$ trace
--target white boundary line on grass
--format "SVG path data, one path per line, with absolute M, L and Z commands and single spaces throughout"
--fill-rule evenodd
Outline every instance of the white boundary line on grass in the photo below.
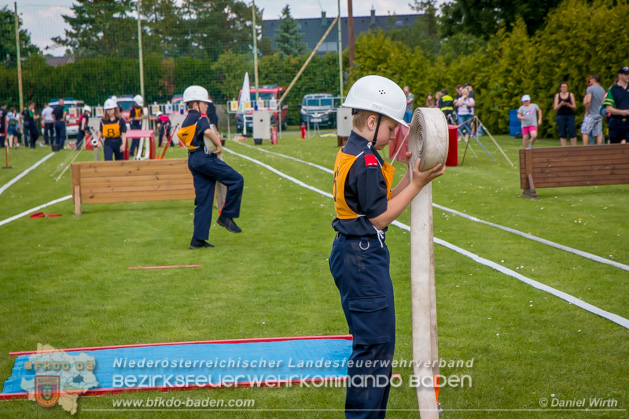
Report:
M 625 328 L 629 329 L 629 320 L 613 313 L 608 312 L 561 291 L 524 276 L 512 270 L 445 241 L 435 237 L 434 242 L 471 259 L 478 263 L 482 264 L 521 281 L 533 287 L 562 299 L 570 303 L 587 311 L 607 319 Z M 274 173 L 310 190 L 318 193 L 329 198 L 333 198 L 332 194 L 320 190 L 304 183 L 260 161 L 245 155 L 240 154 L 223 147 L 224 151 L 250 161 L 267 169 Z M 410 231 L 410 226 L 394 220 L 392 224 L 404 230 Z
M 273 155 L 276 155 L 288 159 L 301 163 L 306 164 L 319 169 L 328 173 L 333 174 L 333 170 L 327 168 L 319 165 L 290 156 L 274 152 L 273 152 L 244 143 L 239 143 L 240 145 Z
M 18 181 L 47 160 L 52 157 L 56 153 L 50 153 L 41 159 L 33 165 L 8 182 L 8 183 L 0 187 L 0 195 L 7 189 Z
M 547 240 L 527 233 L 504 226 L 486 221 L 470 215 L 433 203 L 433 206 L 441 210 L 460 216 L 469 220 L 483 224 L 512 233 L 517 235 L 573 254 L 601 263 L 610 265 L 624 270 L 629 271 L 629 265 L 618 262 L 587 252 Z M 274 155 L 282 157 L 312 166 L 324 171 L 332 174 L 333 170 L 305 161 L 292 157 L 259 148 L 246 144 L 241 145 Z
M 506 231 L 531 240 L 571 253 L 575 254 L 600 263 L 611 265 L 624 270 L 629 271 L 629 265 L 624 264 L 598 256 L 594 254 L 559 244 L 530 234 L 501 225 L 492 223 L 443 206 L 433 203 L 433 206 L 439 209 L 462 217 L 473 221 Z
M 41 209 L 67 200 L 72 198 L 72 195 L 68 195 L 63 197 L 49 202 L 28 210 L 7 219 L 0 221 L 0 226 L 7 224 L 18 219 Z

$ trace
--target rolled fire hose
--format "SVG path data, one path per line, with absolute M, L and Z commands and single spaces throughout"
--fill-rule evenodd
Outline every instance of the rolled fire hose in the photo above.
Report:
M 219 212 L 221 211 L 226 199 L 227 187 L 223 184 L 217 181 L 216 188 L 216 206 Z M 207 151 L 211 153 L 215 152 L 217 148 L 212 141 L 205 137 L 204 138 L 204 144 Z M 216 134 L 220 141 L 221 137 L 217 128 L 213 123 L 210 126 L 211 130 Z M 222 153 L 218 154 L 218 158 L 222 161 L 223 159 Z
M 416 390 L 421 419 L 435 419 L 439 417 L 435 389 L 435 377 L 439 375 L 438 358 L 436 303 L 432 209 L 432 186 L 429 182 L 411 202 L 411 278 L 413 365 L 415 378 L 418 383 Z M 439 163 L 445 165 L 448 151 L 448 124 L 442 111 L 437 108 L 417 108 L 413 115 L 409 135 L 409 149 L 412 153 L 409 167 L 414 167 L 417 157 L 421 158 L 419 170 L 424 171 L 432 168 Z

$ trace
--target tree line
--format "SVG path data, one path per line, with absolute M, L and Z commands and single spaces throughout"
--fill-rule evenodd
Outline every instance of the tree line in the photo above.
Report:
M 600 73 L 605 89 L 612 83 L 617 69 L 626 58 L 620 43 L 626 36 L 627 0 L 553 0 L 504 4 L 498 0 L 457 0 L 438 7 L 435 0 L 415 1 L 412 6 L 424 16 L 414 25 L 361 34 L 357 39 L 355 64 L 346 75 L 345 93 L 354 80 L 366 74 L 380 74 L 391 78 L 401 85 L 409 85 L 417 98 L 416 105 L 422 105 L 427 93 L 467 82 L 473 83 L 477 96 L 477 113 L 493 133 L 509 132 L 508 110 L 517 108 L 522 94 L 529 93 L 545 114 L 540 134 L 548 137 L 554 135 L 554 115 L 552 99 L 561 81 L 567 81 L 578 100 L 584 96 L 587 76 L 593 73 Z M 174 0 L 143 0 L 141 4 L 146 102 L 165 102 L 191 84 L 206 85 L 215 101 L 221 103 L 236 98 L 245 72 L 253 73 L 251 5 L 239 0 L 200 1 L 184 0 L 179 8 Z M 65 17 L 71 29 L 57 43 L 65 46 L 76 59 L 73 64 L 52 68 L 30 48 L 23 64 L 25 102 L 33 100 L 40 104 L 54 97 L 73 95 L 91 104 L 100 104 L 111 94 L 139 94 L 136 3 L 130 0 L 75 0 L 74 17 Z M 288 85 L 306 59 L 301 38 L 288 6 L 282 11 L 278 50 L 271 49 L 271 40 L 258 39 L 260 84 Z M 304 94 L 318 92 L 338 93 L 338 66 L 336 53 L 313 59 L 287 99 L 291 109 L 290 120 L 295 123 L 299 117 L 297 106 Z M 17 80 L 15 67 L 9 50 L 7 60 L 0 65 L 0 100 L 17 103 Z M 7 9 L 0 9 L 0 31 L 7 31 L 5 39 L 12 39 L 5 23 Z M 261 34 L 262 10 L 256 10 L 256 33 Z M 20 35 L 23 46 L 28 47 L 28 32 Z M 348 69 L 348 53 L 344 52 L 344 68 Z
M 368 33 L 358 38 L 356 48 L 356 66 L 350 74 L 350 83 L 364 75 L 376 73 L 392 78 L 402 85 L 409 85 L 415 94 L 417 106 L 423 106 L 427 94 L 447 87 L 452 93 L 456 84 L 471 82 L 476 93 L 476 112 L 492 133 L 509 133 L 508 109 L 518 109 L 522 94 L 530 94 L 533 102 L 541 106 L 544 116 L 540 132 L 541 137 L 556 137 L 555 112 L 552 108 L 554 95 L 558 92 L 560 82 L 567 81 L 579 105 L 584 97 L 589 74 L 600 74 L 602 87 L 606 89 L 614 83 L 620 66 L 626 65 L 628 56 L 624 48 L 627 31 L 626 18 L 629 14 L 628 0 L 564 0 L 556 7 L 550 9 L 545 18 L 537 21 L 535 30 L 531 30 L 524 17 L 516 14 L 512 24 L 503 19 L 494 19 L 494 26 L 487 26 L 488 32 L 479 33 L 462 25 L 457 34 L 442 37 L 435 48 L 420 42 L 408 42 L 408 38 L 398 34 Z M 576 108 L 577 124 L 582 120 L 584 109 L 582 105 Z M 472 42 L 460 46 L 461 38 L 469 38 Z M 476 3 L 467 0 L 459 3 Z

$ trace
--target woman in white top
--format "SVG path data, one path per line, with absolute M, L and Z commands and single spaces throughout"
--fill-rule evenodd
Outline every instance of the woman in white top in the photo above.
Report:
M 459 134 L 464 136 L 466 142 L 469 141 L 469 138 L 471 130 L 470 126 L 472 117 L 474 116 L 474 109 L 475 103 L 474 99 L 469 97 L 469 91 L 466 87 L 461 90 L 461 97 L 455 101 L 455 106 L 459 107 L 458 108 L 457 113 L 457 118 L 459 126 Z

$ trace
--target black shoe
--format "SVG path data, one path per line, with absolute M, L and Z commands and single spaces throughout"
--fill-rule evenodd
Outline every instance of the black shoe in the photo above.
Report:
M 229 231 L 234 233 L 238 233 L 242 232 L 241 228 L 239 228 L 232 218 L 228 218 L 226 217 L 220 216 L 217 221 L 217 224 L 225 228 Z
M 189 249 L 195 249 L 204 248 L 213 247 L 215 246 L 211 244 L 206 241 L 202 241 L 192 240 L 190 244 Z

